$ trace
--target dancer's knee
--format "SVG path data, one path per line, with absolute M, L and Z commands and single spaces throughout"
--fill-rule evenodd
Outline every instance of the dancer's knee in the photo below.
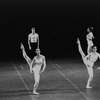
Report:
M 37 83 L 39 83 L 40 75 L 39 74 L 35 74 L 34 76 L 36 84 Z
M 39 85 L 39 82 L 35 81 L 34 86 Z
M 89 79 L 93 80 L 91 79 L 93 79 L 93 74 L 89 74 Z

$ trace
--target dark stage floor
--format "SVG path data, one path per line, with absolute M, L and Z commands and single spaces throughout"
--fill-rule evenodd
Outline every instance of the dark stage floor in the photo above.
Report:
M 99 67 L 99 62 L 95 63 L 94 70 L 94 77 L 92 82 L 91 85 L 94 88 L 90 89 L 86 89 L 85 87 L 87 82 L 88 76 L 87 70 L 85 66 L 81 60 L 47 60 L 47 66 L 45 70 L 41 75 L 40 83 L 38 88 L 37 91 L 38 92 L 41 94 L 37 95 L 33 95 L 32 93 L 34 82 L 33 74 L 32 76 L 29 71 L 29 67 L 26 62 L 22 61 L 18 62 L 19 61 L 13 62 L 6 62 L 0 63 L 0 100 L 99 100 L 100 96 L 100 71 L 96 69 Z

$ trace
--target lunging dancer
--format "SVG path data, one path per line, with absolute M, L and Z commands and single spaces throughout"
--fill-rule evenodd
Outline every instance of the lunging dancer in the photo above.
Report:
M 86 88 L 93 88 L 89 86 L 91 85 L 90 84 L 93 78 L 93 70 L 94 62 L 96 62 L 99 57 L 100 60 L 100 54 L 98 53 L 97 52 L 97 47 L 96 46 L 92 47 L 92 52 L 91 52 L 87 55 L 86 56 L 84 52 L 83 52 L 79 38 L 77 39 L 78 49 L 82 57 L 82 59 L 87 68 L 88 74 L 89 74 L 89 78 L 87 82 Z
M 40 49 L 36 49 L 36 54 L 37 54 L 33 59 L 32 61 L 27 55 L 25 51 L 24 45 L 21 43 L 21 47 L 23 56 L 27 62 L 30 68 L 30 73 L 32 73 L 34 75 L 35 83 L 34 85 L 33 94 L 40 94 L 37 92 L 36 91 L 39 85 L 40 78 L 40 74 L 45 70 L 46 64 L 45 57 L 44 56 L 40 54 Z M 42 65 L 43 67 L 41 70 Z

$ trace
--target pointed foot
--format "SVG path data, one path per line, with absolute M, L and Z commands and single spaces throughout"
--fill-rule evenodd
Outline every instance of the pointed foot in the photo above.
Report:
M 92 89 L 92 87 L 88 86 L 85 87 L 88 89 Z
M 39 93 L 35 91 L 33 91 L 33 94 L 38 95 Z

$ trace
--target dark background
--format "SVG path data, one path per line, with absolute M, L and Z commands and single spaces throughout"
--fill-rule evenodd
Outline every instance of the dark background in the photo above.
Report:
M 93 31 L 95 38 L 94 43 L 98 48 L 98 53 L 100 50 L 100 39 L 99 35 L 100 23 L 100 4 L 99 0 L 0 0 L 0 60 L 4 59 L 13 58 L 18 59 L 22 58 L 20 47 L 20 42 L 22 42 L 25 46 L 27 52 L 28 54 L 28 42 L 27 44 L 28 38 L 28 34 L 31 33 L 31 28 L 35 26 L 36 31 L 39 35 L 40 39 L 40 45 L 41 53 L 47 57 L 48 58 L 69 58 L 75 58 L 80 57 L 80 55 L 78 51 L 76 41 L 78 36 L 80 38 L 84 52 L 86 53 L 87 44 L 86 40 L 87 28 L 91 26 L 94 27 Z

